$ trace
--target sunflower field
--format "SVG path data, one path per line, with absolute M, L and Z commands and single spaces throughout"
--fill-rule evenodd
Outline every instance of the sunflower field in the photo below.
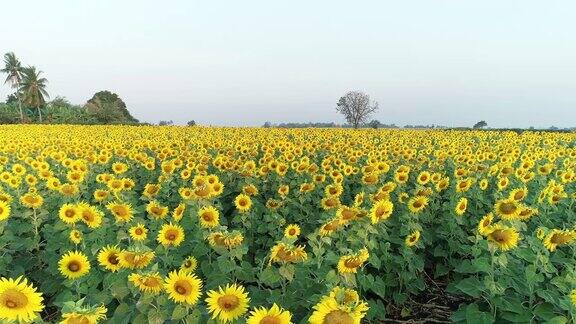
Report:
M 534 322 L 564 323 L 576 321 L 576 133 L 430 130 L 283 129 L 185 127 L 28 125 L 0 126 L 0 322 L 127 323 L 323 323 L 346 324 L 427 317 L 430 321 L 471 323 Z

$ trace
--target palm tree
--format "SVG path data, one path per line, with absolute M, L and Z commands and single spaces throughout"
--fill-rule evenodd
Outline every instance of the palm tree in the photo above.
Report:
M 40 108 L 45 102 L 45 98 L 50 98 L 46 90 L 47 78 L 41 78 L 40 75 L 43 71 L 36 71 L 36 68 L 32 66 L 26 68 L 22 69 L 22 79 L 20 89 L 23 95 L 23 101 L 31 107 L 36 107 L 39 115 L 40 122 L 42 122 L 42 116 Z
M 20 84 L 22 80 L 22 69 L 21 62 L 18 60 L 13 52 L 9 52 L 4 55 L 4 63 L 5 67 L 0 70 L 0 72 L 8 74 L 4 84 L 10 83 L 11 87 L 16 89 L 16 95 L 18 99 L 19 109 L 21 120 L 23 122 L 24 118 L 19 90 Z

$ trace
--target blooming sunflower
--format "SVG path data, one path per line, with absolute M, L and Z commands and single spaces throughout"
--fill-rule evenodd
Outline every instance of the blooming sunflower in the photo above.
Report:
M 189 256 L 183 261 L 180 267 L 181 270 L 188 273 L 194 272 L 197 268 L 198 263 L 196 258 L 193 256 Z
M 347 255 L 340 257 L 337 268 L 339 273 L 344 274 L 352 273 L 356 273 L 359 268 L 367 261 L 369 257 L 369 253 L 367 249 L 363 247 L 357 254 Z
M 80 323 L 85 324 L 97 324 L 101 320 L 106 319 L 107 308 L 104 306 L 99 306 L 95 307 L 83 307 L 70 312 L 66 312 L 62 314 L 63 320 L 59 323 L 64 324 L 76 324 Z
M 134 240 L 137 241 L 142 241 L 146 239 L 148 231 L 144 224 L 140 223 L 137 224 L 137 225 L 130 227 L 129 232 L 130 237 Z
M 72 243 L 76 244 L 76 245 L 81 243 L 82 239 L 82 232 L 76 229 L 70 231 L 69 238 Z
M 300 235 L 301 231 L 300 227 L 296 224 L 291 224 L 287 226 L 284 231 L 284 236 L 287 238 L 291 239 L 295 239 Z
M 201 227 L 206 228 L 213 228 L 218 226 L 219 224 L 219 212 L 215 207 L 211 206 L 205 206 L 201 208 L 200 208 L 198 212 L 199 219 Z
M 266 307 L 256 308 L 250 312 L 250 315 L 247 319 L 246 324 L 292 324 L 291 318 L 292 316 L 290 312 L 283 309 L 274 303 L 270 309 L 264 308 Z
M 90 268 L 90 264 L 86 255 L 81 252 L 75 251 L 70 251 L 63 255 L 60 260 L 58 264 L 60 273 L 68 279 L 76 279 L 81 277 L 85 275 L 89 272 Z
M 77 222 L 80 218 L 80 215 L 79 210 L 76 205 L 70 204 L 65 204 L 60 207 L 59 214 L 59 218 L 64 222 L 67 224 L 73 224 Z
M 520 206 L 515 200 L 507 198 L 509 199 L 503 199 L 497 201 L 494 208 L 497 215 L 504 219 L 510 220 L 517 219 L 519 214 L 521 210 Z
M 97 208 L 86 203 L 79 203 L 77 207 L 80 219 L 89 227 L 93 229 L 100 227 L 102 222 L 103 218 L 102 212 Z
M 10 215 L 11 210 L 10 206 L 7 202 L 3 201 L 0 201 L 0 221 L 3 221 L 7 219 Z
M 36 209 L 43 205 L 44 200 L 43 197 L 36 193 L 29 192 L 20 197 L 20 200 L 21 204 L 28 208 L 35 209 Z
M 217 319 L 225 323 L 230 322 L 242 316 L 248 309 L 250 299 L 243 286 L 235 284 L 227 284 L 224 288 L 219 286 L 218 290 L 214 290 L 208 291 L 206 301 L 209 311 L 212 315 L 212 319 Z
M 156 254 L 152 251 L 135 251 L 123 250 L 118 254 L 119 261 L 120 266 L 124 268 L 135 269 L 140 269 L 144 268 L 149 265 L 154 258 Z
M 279 242 L 271 248 L 271 254 L 269 264 L 273 262 L 282 263 L 298 263 L 307 260 L 307 254 L 304 249 L 304 246 L 295 246 Z
M 161 276 L 158 272 L 150 272 L 152 273 L 142 274 L 133 273 L 128 276 L 128 280 L 136 286 L 141 292 L 145 293 L 149 293 L 155 295 L 161 291 L 163 287 L 163 280 Z
M 30 322 L 36 319 L 39 313 L 44 309 L 42 293 L 37 292 L 35 287 L 31 284 L 28 284 L 27 278 L 19 277 L 16 279 L 2 277 L 0 280 L 0 320 L 10 322 L 14 321 L 25 322 Z
M 420 238 L 420 234 L 421 235 L 419 230 L 415 230 L 405 238 L 405 245 L 409 247 L 416 245 Z
M 100 250 L 97 256 L 97 259 L 100 265 L 111 272 L 115 272 L 121 269 L 120 261 L 119 257 L 122 250 L 115 245 L 114 246 L 108 245 Z
M 511 191 L 509 195 L 509 198 L 514 200 L 518 202 L 524 200 L 526 197 L 528 193 L 528 192 L 527 188 L 519 188 Z
M 392 202 L 388 200 L 381 200 L 377 202 L 376 202 L 371 209 L 370 214 L 372 224 L 376 224 L 381 221 L 389 218 L 393 212 L 394 206 Z
M 467 198 L 463 197 L 461 198 L 460 198 L 455 208 L 455 213 L 460 216 L 464 214 L 465 213 L 467 208 L 468 202 Z
M 175 221 L 178 222 L 181 220 L 184 214 L 186 207 L 186 205 L 182 203 L 180 203 L 173 211 L 172 216 Z
M 493 213 L 489 213 L 483 217 L 478 224 L 478 233 L 482 235 L 488 235 L 490 232 L 490 227 L 492 223 L 493 219 Z
M 157 201 L 150 201 L 146 206 L 146 210 L 149 215 L 154 219 L 163 219 L 167 215 L 169 210 L 168 207 L 160 205 Z
M 503 251 L 507 251 L 516 247 L 519 240 L 519 234 L 514 228 L 502 226 L 498 224 L 490 227 L 487 237 L 489 241 L 495 243 L 499 249 Z
M 411 198 L 408 202 L 408 207 L 410 211 L 411 212 L 415 214 L 420 212 L 427 206 L 428 202 L 428 198 L 424 196 L 418 196 Z
M 566 230 L 554 229 L 544 238 L 543 242 L 544 246 L 551 252 L 554 252 L 558 246 L 566 245 L 572 243 L 576 237 L 575 231 Z
M 252 205 L 252 201 L 248 195 L 243 194 L 239 194 L 235 199 L 234 203 L 237 209 L 242 213 L 249 211 Z
M 202 286 L 202 281 L 193 274 L 182 271 L 173 271 L 165 278 L 164 289 L 168 294 L 170 299 L 178 303 L 182 303 L 190 305 L 195 305 L 200 298 Z
M 339 287 L 335 287 L 328 296 L 325 296 L 313 307 L 314 311 L 309 320 L 310 324 L 340 323 L 353 324 L 360 324 L 362 319 L 365 315 L 369 308 L 366 302 L 360 301 L 357 292 L 351 289 L 344 289 Z
M 166 247 L 171 246 L 179 246 L 183 241 L 185 237 L 183 228 L 179 225 L 170 224 L 166 224 L 162 225 L 157 237 L 157 241 Z
M 120 203 L 111 203 L 106 206 L 108 210 L 112 213 L 115 218 L 117 222 L 122 223 L 129 222 L 133 217 L 133 210 L 130 204 Z

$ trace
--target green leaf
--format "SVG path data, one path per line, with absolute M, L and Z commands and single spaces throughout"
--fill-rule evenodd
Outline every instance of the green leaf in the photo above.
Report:
M 188 310 L 184 307 L 180 305 L 177 305 L 174 309 L 173 313 L 172 314 L 172 319 L 175 320 L 179 320 L 187 316 L 188 314 Z
M 294 277 L 295 269 L 293 265 L 289 264 L 288 264 L 280 267 L 279 270 L 280 275 L 289 281 L 292 281 Z
M 554 317 L 555 317 L 554 311 L 554 307 L 552 304 L 548 303 L 542 303 L 534 308 L 534 314 L 541 318 L 545 320 L 548 320 Z
M 482 291 L 481 287 L 483 286 L 481 282 L 475 277 L 469 277 L 471 278 L 466 278 L 462 280 L 455 285 L 455 288 L 464 293 L 470 296 L 474 297 L 478 297 L 481 295 Z
M 478 305 L 474 303 L 472 303 L 466 307 L 466 321 L 469 323 L 484 323 L 489 324 L 494 322 L 491 315 L 488 313 L 480 311 Z
M 563 324 L 568 323 L 568 319 L 566 317 L 562 316 L 557 316 L 550 319 L 545 322 L 547 324 Z

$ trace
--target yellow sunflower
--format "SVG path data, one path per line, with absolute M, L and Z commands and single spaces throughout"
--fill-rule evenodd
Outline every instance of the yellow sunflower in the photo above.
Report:
M 156 254 L 152 251 L 136 251 L 122 250 L 118 256 L 121 268 L 136 269 L 140 269 L 144 268 L 149 265 L 154 258 Z
M 82 240 L 82 234 L 79 230 L 75 229 L 71 231 L 70 230 L 69 238 L 72 243 L 76 244 L 80 244 Z
M 75 251 L 70 251 L 63 255 L 60 260 L 58 264 L 60 273 L 68 279 L 76 279 L 81 277 L 85 275 L 89 272 L 90 268 L 90 264 L 86 255 L 81 252 Z
M 328 296 L 325 296 L 313 307 L 314 311 L 308 320 L 310 324 L 342 323 L 351 324 L 360 324 L 369 308 L 367 303 L 359 300 L 357 292 L 351 289 L 344 289 L 336 286 Z
M 122 251 L 118 246 L 114 245 L 115 246 L 108 245 L 100 250 L 97 256 L 97 259 L 100 265 L 111 272 L 115 272 L 121 269 L 119 256 Z
M 186 207 L 186 205 L 182 203 L 180 203 L 173 211 L 172 216 L 175 221 L 178 222 L 181 220 L 184 214 Z
M 95 307 L 88 307 L 75 310 L 71 312 L 67 312 L 62 314 L 63 319 L 59 324 L 76 324 L 80 323 L 85 324 L 97 324 L 101 320 L 106 319 L 107 308 L 104 306 L 99 306 Z
M 252 205 L 252 201 L 250 197 L 250 196 L 243 194 L 239 194 L 235 199 L 234 203 L 237 209 L 242 213 L 249 211 Z
M 3 201 L 0 201 L 0 221 L 3 221 L 7 219 L 10 215 L 11 210 L 10 206 L 7 202 Z
M 420 234 L 421 235 L 419 230 L 415 230 L 405 238 L 405 245 L 409 247 L 416 245 L 420 238 Z
M 150 272 L 152 273 L 142 274 L 133 273 L 128 276 L 128 280 L 136 286 L 141 292 L 145 293 L 149 293 L 155 295 L 161 292 L 163 288 L 163 280 L 158 272 Z
M 198 212 L 199 219 L 201 227 L 206 228 L 213 228 L 218 226 L 219 224 L 219 212 L 215 207 L 211 206 L 205 206 L 201 208 L 200 208 Z
M 193 274 L 180 271 L 173 271 L 165 278 L 164 289 L 168 294 L 170 299 L 178 303 L 183 303 L 189 305 L 195 305 L 200 298 L 202 286 L 202 281 Z
M 300 235 L 301 231 L 300 227 L 296 224 L 291 224 L 287 226 L 284 231 L 284 236 L 287 238 L 291 239 L 295 239 Z
M 513 199 L 506 199 L 498 200 L 495 205 L 495 213 L 503 219 L 512 220 L 517 219 L 519 214 L 521 210 L 521 206 Z
M 245 291 L 243 286 L 235 284 L 227 284 L 224 288 L 220 287 L 216 290 L 212 290 L 207 293 L 208 297 L 206 301 L 209 311 L 212 315 L 212 319 L 217 319 L 225 323 L 235 320 L 243 315 L 248 309 L 250 299 Z
M 189 256 L 183 261 L 180 267 L 181 270 L 188 273 L 194 272 L 197 268 L 198 264 L 197 259 L 193 256 Z
M 73 224 L 77 222 L 80 218 L 80 215 L 79 210 L 76 205 L 70 204 L 65 204 L 60 207 L 59 214 L 59 218 L 64 222 L 67 224 Z
M 356 273 L 359 268 L 367 261 L 369 257 L 369 253 L 367 249 L 363 247 L 357 254 L 347 255 L 340 257 L 337 267 L 339 273 L 344 274 L 352 273 Z
M 410 211 L 411 212 L 415 214 L 420 212 L 427 206 L 428 202 L 428 198 L 424 196 L 418 196 L 411 198 L 408 202 L 408 207 Z
M 467 198 L 463 197 L 461 198 L 460 198 L 455 208 L 455 213 L 460 216 L 464 214 L 466 211 L 468 205 L 468 201 Z
M 264 308 L 266 307 L 256 308 L 250 312 L 250 315 L 247 319 L 246 324 L 292 324 L 291 318 L 292 314 L 288 311 L 283 309 L 274 303 L 270 309 Z
M 26 278 L 19 277 L 16 279 L 2 277 L 0 280 L 0 320 L 11 322 L 15 321 L 22 322 L 30 322 L 38 318 L 38 314 L 44 309 L 42 293 L 37 292 L 35 287 L 31 284 L 29 284 Z
M 20 197 L 20 200 L 21 204 L 28 208 L 36 209 L 43 205 L 44 200 L 43 197 L 36 193 L 29 192 Z
M 493 217 L 493 213 L 489 213 L 483 217 L 478 224 L 478 225 L 477 229 L 479 234 L 484 235 L 488 235 L 490 232 L 490 226 L 492 225 Z
M 543 242 L 544 246 L 551 252 L 554 252 L 558 246 L 566 245 L 572 243 L 576 237 L 576 233 L 574 231 L 566 230 L 554 229 L 544 238 Z
M 489 230 L 487 237 L 489 241 L 495 243 L 499 249 L 503 251 L 507 251 L 516 247 L 518 243 L 519 239 L 519 234 L 514 228 L 497 225 L 493 225 Z
M 171 223 L 162 225 L 157 237 L 157 241 L 166 247 L 171 246 L 179 246 L 183 241 L 185 237 L 183 228 L 179 225 L 174 225 Z
M 163 219 L 167 215 L 169 210 L 168 207 L 160 205 L 157 201 L 150 201 L 146 206 L 146 210 L 149 215 L 154 219 Z
M 374 204 L 370 211 L 370 215 L 372 224 L 376 224 L 381 221 L 388 219 L 391 215 L 393 211 L 394 207 L 393 203 L 391 201 L 387 200 L 380 200 Z
M 115 218 L 117 222 L 122 223 L 129 222 L 133 217 L 133 210 L 130 204 L 120 203 L 111 203 L 106 206 L 108 210 L 112 213 Z
M 146 239 L 147 237 L 148 230 L 143 223 L 138 223 L 137 225 L 130 227 L 129 232 L 130 237 L 134 240 L 137 241 L 142 241 Z
M 103 213 L 95 207 L 90 205 L 86 203 L 79 203 L 77 207 L 80 219 L 89 227 L 93 229 L 100 227 L 103 219 Z

